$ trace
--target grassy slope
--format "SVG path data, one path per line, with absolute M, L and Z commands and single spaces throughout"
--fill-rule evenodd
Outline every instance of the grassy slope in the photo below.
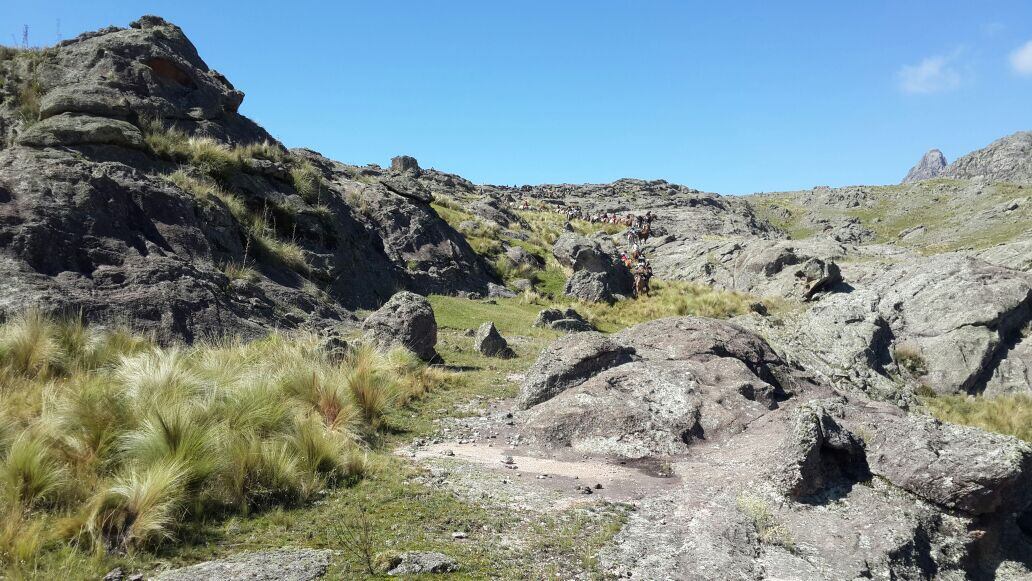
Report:
M 937 179 L 906 185 L 869 186 L 864 189 L 878 201 L 869 207 L 844 209 L 828 207 L 806 208 L 799 203 L 799 193 L 790 192 L 751 197 L 759 216 L 766 218 L 785 231 L 794 239 L 807 238 L 815 232 L 802 223 L 808 212 L 824 218 L 856 217 L 876 234 L 875 242 L 894 243 L 927 253 L 936 253 L 968 248 L 980 249 L 1012 240 L 1027 231 L 1032 220 L 1032 187 L 1001 183 L 983 187 L 980 193 L 959 194 L 970 185 L 960 180 Z M 1023 199 L 1024 203 L 1014 212 L 999 212 L 994 210 L 1010 201 Z M 900 234 L 915 226 L 924 226 L 926 231 L 904 241 L 899 240 Z M 989 223 L 972 224 L 972 216 L 988 213 Z M 789 218 L 781 217 L 777 209 L 788 210 Z

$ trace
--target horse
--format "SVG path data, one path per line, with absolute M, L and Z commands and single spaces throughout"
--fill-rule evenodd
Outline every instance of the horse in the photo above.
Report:
M 649 292 L 648 278 L 644 272 L 636 272 L 634 275 L 634 296 L 637 298 L 643 296 L 647 296 Z

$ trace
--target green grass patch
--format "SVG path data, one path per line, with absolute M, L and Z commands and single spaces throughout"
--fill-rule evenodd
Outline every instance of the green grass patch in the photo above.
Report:
M 921 399 L 934 416 L 943 421 L 976 427 L 998 433 L 1014 436 L 1025 441 L 1032 442 L 1032 397 L 1022 394 L 991 397 L 958 395 L 952 396 L 940 396 L 928 395 Z
M 640 323 L 664 317 L 688 315 L 724 319 L 749 312 L 751 304 L 759 300 L 748 294 L 722 290 L 699 284 L 676 281 L 653 280 L 650 296 L 622 300 L 610 305 L 602 303 L 578 303 L 573 306 L 599 329 L 605 331 L 616 331 Z

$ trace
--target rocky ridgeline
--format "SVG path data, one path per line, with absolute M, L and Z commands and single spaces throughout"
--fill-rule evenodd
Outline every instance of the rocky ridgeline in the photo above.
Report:
M 1000 139 L 981 149 L 960 157 L 951 164 L 947 164 L 944 155 L 937 149 L 932 149 L 914 166 L 903 180 L 904 184 L 940 177 L 959 179 L 971 179 L 980 178 L 992 182 L 1004 182 L 1024 184 L 1032 183 L 1032 132 L 1024 131 Z
M 1032 184 L 1032 132 L 1022 131 L 1000 139 L 986 147 L 968 154 L 957 159 L 942 171 L 942 176 L 960 179 L 983 178 L 992 182 L 1003 182 Z
M 6 79 L 0 111 L 0 130 L 5 146 L 0 153 L 0 232 L 4 286 L 2 309 L 9 314 L 34 304 L 58 312 L 82 312 L 89 320 L 124 321 L 166 339 L 228 334 L 256 335 L 270 328 L 323 328 L 353 319 L 350 309 L 378 307 L 400 287 L 423 293 L 484 292 L 492 278 L 479 255 L 429 207 L 430 193 L 419 180 L 422 171 L 414 161 L 402 160 L 390 169 L 349 167 L 306 150 L 285 151 L 265 130 L 237 112 L 244 96 L 223 76 L 207 67 L 181 29 L 157 17 L 144 17 L 126 29 L 109 28 L 68 40 L 51 49 L 10 55 L 1 64 Z M 179 141 L 204 139 L 187 166 L 152 143 L 155 127 L 177 131 Z M 208 143 L 221 150 L 265 145 L 226 168 L 224 150 L 205 158 Z M 186 176 L 166 178 L 178 170 Z

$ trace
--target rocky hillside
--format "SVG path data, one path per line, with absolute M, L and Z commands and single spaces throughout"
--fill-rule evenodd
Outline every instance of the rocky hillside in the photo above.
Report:
M 1032 184 L 1032 132 L 1022 131 L 1000 139 L 986 147 L 968 154 L 959 158 L 943 170 L 942 176 L 965 179 L 980 177 L 993 182 L 1003 182 Z
M 204 62 L 179 27 L 149 15 L 129 26 L 88 33 L 49 49 L 0 51 L 0 310 L 0 377 L 18 389 L 0 389 L 0 498 L 8 521 L 0 532 L 0 564 L 61 577 L 134 578 L 122 566 L 168 579 L 342 577 L 455 573 L 464 578 L 801 579 L 1029 579 L 1032 575 L 1032 204 L 1029 133 L 1018 133 L 949 164 L 933 149 L 900 185 L 832 187 L 740 197 L 716 195 L 657 179 L 513 187 L 478 184 L 399 155 L 388 167 L 347 165 L 305 149 L 288 150 L 239 111 L 244 95 Z M 613 216 L 654 215 L 645 241 Z M 635 262 L 619 256 L 637 251 L 650 263 L 657 280 L 646 290 Z M 45 313 L 77 313 L 103 330 L 49 318 Z M 154 336 L 153 340 L 125 335 L 117 322 Z M 211 336 L 266 340 L 203 344 Z M 318 335 L 269 334 L 272 329 L 317 331 Z M 177 569 L 209 556 L 226 558 Z
M 942 152 L 937 149 L 930 150 L 908 173 L 901 183 L 905 184 L 940 177 L 946 177 L 965 180 L 976 179 L 991 182 L 1005 182 L 1017 184 L 1032 184 L 1032 132 L 1022 131 L 997 140 L 986 147 L 963 156 L 948 165 Z
M 35 304 L 52 311 L 81 312 L 90 320 L 122 320 L 170 339 L 219 334 L 256 335 L 270 328 L 325 327 L 348 320 L 352 309 L 377 307 L 400 288 L 441 293 L 484 290 L 493 276 L 467 243 L 429 208 L 430 195 L 416 181 L 421 169 L 404 163 L 388 169 L 350 167 L 306 150 L 287 151 L 263 129 L 237 112 L 245 95 L 205 63 L 180 29 L 156 17 L 144 17 L 126 29 L 109 28 L 68 40 L 49 50 L 3 51 L 0 70 L 3 81 L 0 106 L 0 233 L 4 287 L 2 309 L 10 314 Z

